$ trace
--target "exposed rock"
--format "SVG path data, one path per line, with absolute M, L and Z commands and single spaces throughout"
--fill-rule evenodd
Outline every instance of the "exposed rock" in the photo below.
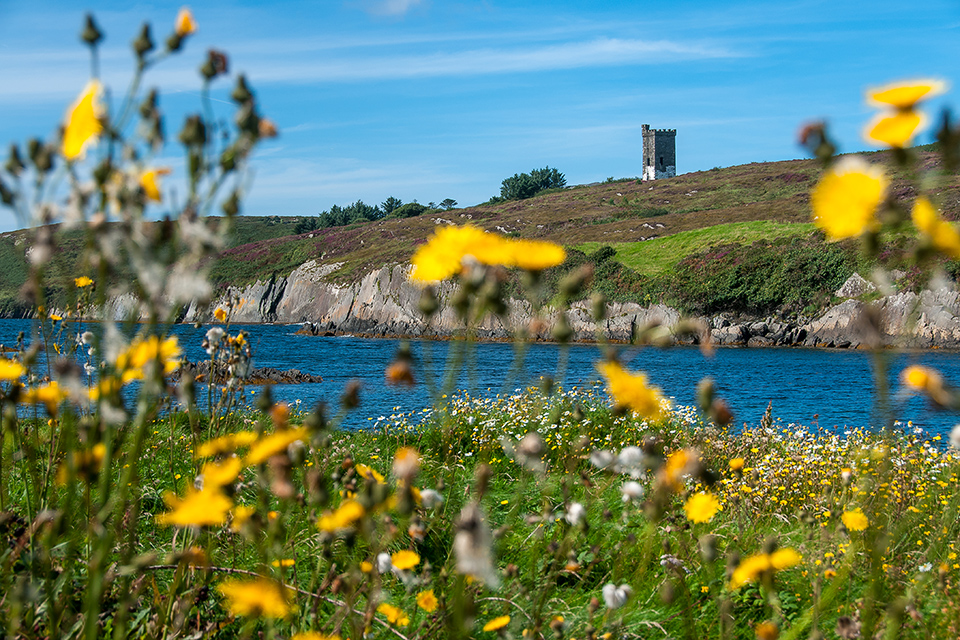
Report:
M 283 370 L 269 367 L 253 368 L 244 377 L 245 383 L 250 385 L 320 383 L 324 379 L 320 376 L 304 373 L 297 369 Z M 177 381 L 181 375 L 189 375 L 199 382 L 206 382 L 210 367 L 210 361 L 203 361 L 196 363 L 184 362 L 179 370 L 173 374 L 172 378 Z M 216 367 L 216 377 L 223 379 L 227 379 L 227 372 L 225 367 Z
M 853 273 L 835 293 L 836 297 L 847 298 L 857 298 L 866 293 L 872 292 L 876 290 L 875 285 L 865 279 L 857 273 Z

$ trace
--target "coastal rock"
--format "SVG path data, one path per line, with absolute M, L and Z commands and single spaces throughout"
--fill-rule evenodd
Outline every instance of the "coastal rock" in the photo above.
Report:
M 875 285 L 865 279 L 857 273 L 853 273 L 835 293 L 836 297 L 847 298 L 857 298 L 866 293 L 872 292 L 876 290 Z

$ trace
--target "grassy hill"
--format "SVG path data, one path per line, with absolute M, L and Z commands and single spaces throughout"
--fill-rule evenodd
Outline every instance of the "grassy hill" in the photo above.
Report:
M 827 304 L 830 292 L 856 269 L 864 269 L 854 243 L 828 245 L 810 223 L 809 192 L 818 179 L 820 166 L 814 159 L 751 164 L 691 173 L 656 182 L 641 182 L 633 178 L 556 190 L 533 198 L 444 211 L 432 210 L 418 217 L 381 220 L 294 234 L 299 217 L 239 217 L 232 244 L 208 265 L 216 286 L 239 285 L 288 273 L 307 260 L 343 263 L 329 278 L 344 284 L 386 264 L 406 263 L 418 245 L 443 221 L 473 224 L 511 236 L 552 240 L 570 248 L 570 260 L 547 276 L 555 278 L 584 262 L 593 262 L 596 269 L 594 288 L 615 299 L 660 300 L 691 311 L 712 312 L 726 310 L 764 313 L 784 306 L 795 311 Z M 0 309 L 9 309 L 26 274 L 22 245 L 27 231 L 0 234 L 0 265 L 5 274 L 0 290 Z M 48 272 L 56 297 L 56 281 L 66 279 L 81 250 L 83 238 L 68 231 L 57 238 L 61 253 Z M 948 220 L 960 219 L 960 178 L 951 175 L 941 177 L 935 195 Z M 917 149 L 925 170 L 936 170 L 939 157 L 928 148 Z M 912 200 L 913 189 L 894 175 L 894 197 Z

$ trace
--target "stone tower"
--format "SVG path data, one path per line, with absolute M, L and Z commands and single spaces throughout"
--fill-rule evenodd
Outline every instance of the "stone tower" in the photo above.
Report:
M 675 145 L 676 129 L 650 129 L 649 125 L 645 124 L 642 126 L 643 148 L 643 167 L 642 180 L 652 180 L 672 177 L 676 177 L 676 149 Z

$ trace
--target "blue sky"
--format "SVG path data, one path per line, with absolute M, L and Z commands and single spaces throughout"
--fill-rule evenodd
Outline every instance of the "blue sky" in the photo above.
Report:
M 827 118 L 844 152 L 865 149 L 860 133 L 873 111 L 864 101 L 864 89 L 898 79 L 933 77 L 947 79 L 952 90 L 927 106 L 933 115 L 945 104 L 960 105 L 960 2 L 857 1 L 599 2 L 472 0 L 354 0 L 203 3 L 190 5 L 201 30 L 187 42 L 183 52 L 151 71 L 146 85 L 160 85 L 169 138 L 174 138 L 186 112 L 199 109 L 197 68 L 211 46 L 229 53 L 232 72 L 246 72 L 265 113 L 279 125 L 281 136 L 259 149 L 244 212 L 249 215 L 310 215 L 360 199 L 375 205 L 389 196 L 426 203 L 451 198 L 468 207 L 498 194 L 502 178 L 547 165 L 564 172 L 570 185 L 641 174 L 641 124 L 677 129 L 678 172 L 803 156 L 794 139 L 802 122 Z M 151 21 L 157 42 L 167 37 L 181 3 L 35 2 L 0 0 L 0 143 L 24 142 L 33 135 L 48 139 L 89 76 L 88 54 L 77 38 L 85 11 L 93 11 L 107 38 L 102 46 L 103 77 L 117 95 L 125 88 L 133 62 L 128 47 L 143 20 Z M 184 179 L 175 147 L 164 160 L 175 169 L 168 186 Z M 0 208 L 0 231 L 19 226 L 11 214 Z M 226 101 L 232 83 L 221 80 L 213 97 Z M 217 103 L 228 117 L 230 105 Z

